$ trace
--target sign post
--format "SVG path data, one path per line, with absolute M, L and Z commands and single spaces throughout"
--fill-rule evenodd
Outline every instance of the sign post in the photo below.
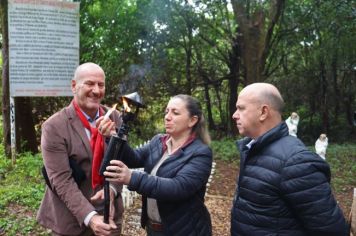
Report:
M 11 139 L 10 137 L 11 143 L 11 154 L 12 164 L 15 164 L 16 158 L 16 141 L 15 116 L 15 104 L 14 97 L 10 96 L 10 131 Z
M 54 0 L 8 0 L 8 7 L 9 51 L 9 74 L 10 96 L 11 145 L 13 160 L 14 161 L 16 150 L 15 121 L 15 97 L 21 97 L 65 96 L 72 96 L 70 86 L 70 82 L 75 69 L 79 63 L 79 3 Z

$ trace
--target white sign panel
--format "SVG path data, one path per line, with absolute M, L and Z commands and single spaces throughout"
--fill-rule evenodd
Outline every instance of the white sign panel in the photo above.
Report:
M 66 2 L 55 0 L 8 0 L 8 7 L 9 45 L 9 66 L 10 96 L 73 96 L 70 87 L 70 83 L 75 69 L 79 63 L 79 3 Z

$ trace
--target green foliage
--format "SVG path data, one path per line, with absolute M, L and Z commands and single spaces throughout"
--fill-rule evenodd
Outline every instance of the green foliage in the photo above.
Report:
M 211 143 L 211 147 L 213 151 L 213 157 L 214 159 L 218 159 L 226 161 L 236 162 L 239 161 L 239 156 L 235 140 L 227 139 L 221 139 L 223 140 L 216 141 L 212 141 Z
M 168 0 L 141 0 L 135 1 L 121 0 L 82 0 L 80 6 L 80 62 L 92 61 L 102 66 L 106 73 L 106 96 L 104 102 L 110 105 L 117 102 L 117 96 L 139 90 L 149 108 L 140 110 L 141 121 L 132 125 L 132 135 L 136 138 L 147 139 L 161 129 L 162 119 L 161 112 L 170 96 L 180 93 L 191 93 L 202 102 L 205 115 L 211 110 L 211 117 L 220 137 L 228 134 L 231 120 L 229 97 L 229 79 L 239 80 L 239 87 L 244 86 L 246 65 L 240 65 L 242 50 L 252 45 L 241 45 L 235 50 L 239 37 L 243 37 L 237 26 L 236 17 L 230 6 L 235 3 L 249 4 L 251 16 L 258 10 L 265 12 L 270 6 L 270 1 L 238 1 L 208 0 L 198 1 Z M 350 115 L 353 111 L 356 98 L 354 68 L 356 48 L 353 42 L 356 34 L 355 19 L 351 0 L 339 1 L 330 0 L 320 1 L 294 1 L 288 0 L 283 7 L 283 13 L 272 33 L 272 40 L 267 57 L 267 65 L 259 65 L 265 68 L 266 81 L 276 84 L 281 91 L 286 102 L 286 114 L 297 110 L 301 118 L 298 135 L 307 143 L 312 143 L 321 132 L 326 132 L 328 136 L 339 143 L 356 136 L 356 129 L 351 126 Z M 30 98 L 33 102 L 33 114 L 38 138 L 41 123 L 50 115 L 67 105 L 71 98 L 55 98 Z M 263 14 L 267 23 L 269 14 Z M 207 102 L 209 95 L 210 107 Z M 233 74 L 236 69 L 238 75 Z
M 6 173 L 10 171 L 12 169 L 11 166 L 11 160 L 5 157 L 6 156 L 1 156 L 0 159 L 0 181 L 2 181 L 5 177 Z M 1 146 L 3 146 L 2 144 Z M 1 153 L 3 153 L 2 151 Z
M 0 171 L 4 173 L 3 179 L 1 180 L 0 197 L 0 207 L 3 207 L 11 203 L 14 203 L 29 207 L 33 209 L 37 209 L 38 207 L 44 191 L 44 181 L 41 175 L 40 171 L 42 164 L 42 158 L 38 155 L 34 156 L 28 153 L 25 153 L 18 157 L 15 165 L 10 167 L 11 163 L 4 158 L 0 158 Z
M 350 42 L 356 37 L 355 19 L 351 1 L 338 1 L 326 0 L 321 2 L 311 1 L 287 1 L 283 19 L 281 25 L 280 37 L 282 37 L 275 58 L 282 57 L 283 65 L 272 77 L 270 81 L 278 85 L 281 90 L 286 102 L 286 112 L 297 111 L 303 112 L 298 130 L 298 136 L 304 141 L 311 144 L 322 132 L 327 134 L 333 140 L 342 143 L 355 137 L 355 127 L 352 127 L 350 116 L 353 112 L 356 96 L 354 70 L 354 60 L 356 53 L 356 46 Z
M 42 163 L 42 158 L 38 155 L 33 155 L 26 153 L 19 156 L 18 155 L 16 164 L 12 166 L 10 161 L 4 157 L 3 152 L 1 152 L 0 159 L 0 228 L 4 229 L 7 235 L 42 235 L 47 234 L 40 229 L 36 222 L 34 214 L 37 210 L 41 201 L 44 191 L 44 181 L 41 175 L 40 170 Z
M 332 185 L 335 191 L 339 193 L 345 192 L 345 186 L 356 186 L 356 147 L 354 144 L 334 145 L 333 144 L 328 146 L 326 157 L 326 159 L 329 164 L 331 168 L 332 176 Z
M 35 218 L 29 216 L 27 217 L 19 217 L 19 215 L 10 213 L 5 210 L 0 210 L 0 228 L 4 230 L 5 230 L 7 236 L 28 235 L 50 235 L 50 233 L 46 230 L 42 229 L 37 223 Z M 20 209 L 22 211 L 17 213 L 25 214 L 31 210 L 25 207 Z

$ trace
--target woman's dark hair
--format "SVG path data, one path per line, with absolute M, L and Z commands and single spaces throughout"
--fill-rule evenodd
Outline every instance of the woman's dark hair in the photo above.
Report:
M 198 117 L 198 121 L 191 130 L 196 133 L 197 137 L 201 139 L 205 144 L 209 145 L 211 141 L 211 140 L 206 124 L 204 116 L 202 112 L 202 109 L 199 101 L 190 95 L 180 94 L 173 97 L 171 98 L 178 98 L 185 102 L 186 107 L 190 115 L 190 117 L 196 116 Z

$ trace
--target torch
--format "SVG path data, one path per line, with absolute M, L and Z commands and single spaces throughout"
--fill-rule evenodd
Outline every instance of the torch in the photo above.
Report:
M 126 136 L 128 135 L 129 129 L 128 122 L 132 121 L 137 113 L 139 108 L 144 106 L 142 102 L 141 98 L 137 92 L 125 95 L 119 97 L 123 104 L 122 113 L 122 123 L 120 128 L 118 134 L 112 135 L 109 142 L 108 146 L 105 152 L 103 160 L 100 167 L 100 175 L 104 176 L 103 175 L 104 171 L 105 171 L 107 166 L 110 165 L 110 161 L 116 159 L 120 160 L 123 145 L 126 141 Z M 104 223 L 109 223 L 110 207 L 110 196 L 109 181 L 104 180 Z M 134 115 L 131 111 L 130 105 L 136 107 L 136 111 Z M 111 111 L 109 109 L 108 113 Z

